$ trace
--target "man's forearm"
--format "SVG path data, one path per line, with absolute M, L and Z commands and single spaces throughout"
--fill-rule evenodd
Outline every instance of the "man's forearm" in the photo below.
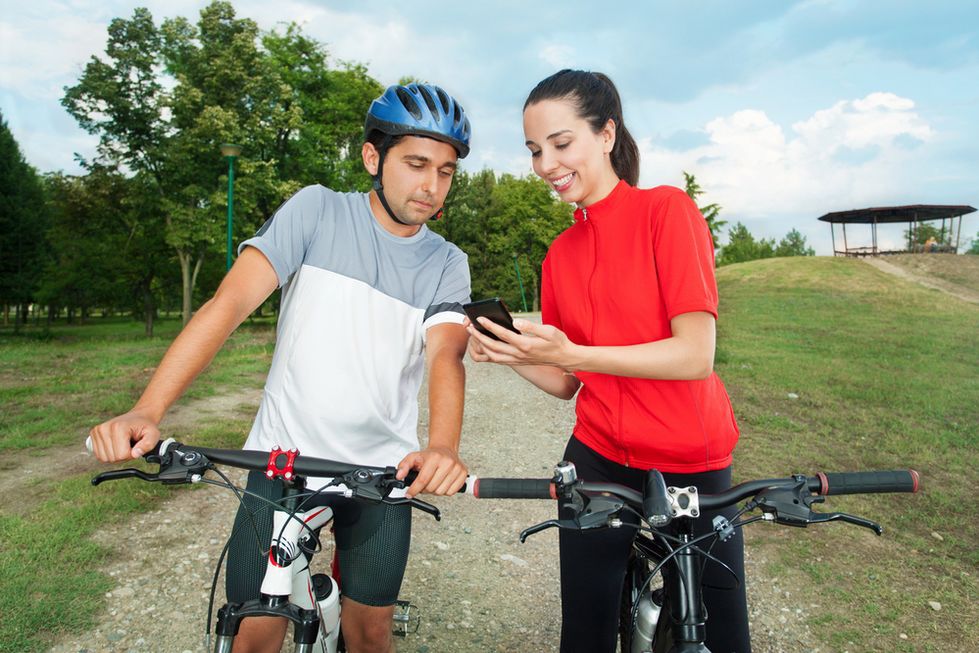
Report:
M 429 447 L 446 447 L 458 453 L 462 425 L 465 387 L 465 369 L 460 355 L 453 352 L 445 351 L 433 357 L 429 367 Z

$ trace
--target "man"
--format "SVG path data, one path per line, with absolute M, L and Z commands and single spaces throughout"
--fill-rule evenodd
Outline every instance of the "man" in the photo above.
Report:
M 284 287 L 276 348 L 259 411 L 245 445 L 245 449 L 298 448 L 302 454 L 367 465 L 398 465 L 400 479 L 412 468 L 420 472 L 407 493 L 453 494 L 465 480 L 467 469 L 458 456 L 464 393 L 463 357 L 467 343 L 461 304 L 469 300 L 470 280 L 466 255 L 424 226 L 441 212 L 458 160 L 469 154 L 470 126 L 461 105 L 436 85 L 391 86 L 371 106 L 366 117 L 362 161 L 374 180 L 371 193 L 338 193 L 318 185 L 304 188 L 284 204 L 253 238 L 241 244 L 238 258 L 211 300 L 204 304 L 172 344 L 136 405 L 128 412 L 91 430 L 96 457 L 106 462 L 134 459 L 152 448 L 160 436 L 157 426 L 168 408 L 212 359 L 234 329 L 278 287 Z M 334 526 L 343 585 L 342 628 L 349 653 L 391 652 L 394 605 L 406 565 L 410 532 L 410 507 L 356 504 L 334 506 Z M 228 597 L 233 603 L 257 598 L 265 564 L 245 508 L 240 509 L 228 556 Z M 234 652 L 278 652 L 287 626 L 281 617 L 244 619 Z M 429 447 L 419 451 L 417 398 L 425 363 L 429 372 Z M 252 473 L 247 489 L 273 499 L 281 495 L 281 484 Z M 267 543 L 271 530 L 271 517 L 253 501 L 251 510 Z

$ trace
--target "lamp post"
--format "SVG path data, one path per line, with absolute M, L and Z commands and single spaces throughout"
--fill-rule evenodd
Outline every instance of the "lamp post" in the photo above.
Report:
M 520 288 L 522 303 L 524 312 L 528 311 L 525 295 L 524 288 L 522 282 L 517 259 L 517 252 L 512 253 L 518 284 Z
M 221 154 L 228 159 L 228 186 L 227 239 L 226 256 L 227 270 L 230 270 L 232 263 L 232 236 L 233 214 L 233 194 L 234 172 L 234 162 L 241 152 L 241 146 L 229 143 L 225 143 L 221 145 Z

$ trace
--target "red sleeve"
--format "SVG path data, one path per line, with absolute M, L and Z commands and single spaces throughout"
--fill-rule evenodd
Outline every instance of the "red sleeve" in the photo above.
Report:
M 707 223 L 692 200 L 681 189 L 664 189 L 664 197 L 653 203 L 650 209 L 653 235 L 653 251 L 661 295 L 670 320 L 683 313 L 705 311 L 717 318 L 718 296 L 714 268 L 714 246 Z
M 541 300 L 542 322 L 544 324 L 551 325 L 563 330 L 551 280 L 550 259 L 548 254 L 545 258 L 542 265 L 541 286 Z

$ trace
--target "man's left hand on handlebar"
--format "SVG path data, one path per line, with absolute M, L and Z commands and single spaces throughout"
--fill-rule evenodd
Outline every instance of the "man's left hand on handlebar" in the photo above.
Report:
M 410 453 L 398 464 L 397 479 L 404 479 L 410 470 L 414 469 L 418 471 L 417 479 L 407 488 L 406 495 L 410 498 L 422 493 L 440 495 L 450 495 L 456 493 L 466 481 L 468 470 L 455 451 L 447 447 L 430 447 L 421 451 Z

